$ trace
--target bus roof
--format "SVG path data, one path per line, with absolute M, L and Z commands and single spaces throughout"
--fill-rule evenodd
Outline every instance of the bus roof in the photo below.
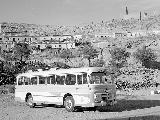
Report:
M 84 67 L 82 68 L 76 68 L 62 69 L 52 69 L 45 71 L 30 72 L 20 74 L 16 77 L 24 77 L 22 76 L 28 77 L 43 76 L 45 77 L 55 75 L 63 76 L 68 74 L 81 75 L 85 73 L 88 73 L 89 74 L 93 72 L 103 72 L 104 70 L 104 68 L 102 67 Z
M 103 72 L 104 70 L 104 68 L 102 67 L 85 67 L 81 68 L 75 68 L 63 69 L 55 70 L 61 73 L 66 73 L 70 74 L 79 73 L 89 73 L 89 74 L 93 72 Z

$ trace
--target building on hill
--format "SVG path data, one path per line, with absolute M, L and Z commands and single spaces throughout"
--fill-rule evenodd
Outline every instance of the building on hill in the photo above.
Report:
M 101 40 L 100 41 L 96 41 L 92 42 L 93 47 L 96 48 L 102 48 L 102 49 L 107 47 L 111 44 L 107 41 Z
M 30 45 L 33 46 L 38 47 L 38 48 L 42 50 L 42 49 L 46 49 L 48 46 L 53 49 L 75 49 L 75 42 L 52 42 L 54 41 L 47 43 L 42 41 L 40 42 L 36 43 L 38 44 Z
M 9 39 L 8 40 L 15 42 L 24 42 L 28 44 L 30 44 L 37 39 L 33 36 L 5 36 Z
M 55 43 L 57 42 L 53 42 L 49 44 L 51 45 L 53 49 L 75 49 L 75 42 L 63 42 Z
M 116 32 L 115 34 L 115 38 L 122 38 L 127 37 L 127 33 L 125 32 Z
M 100 34 L 95 34 L 95 38 L 109 38 L 107 37 L 115 38 L 115 35 L 112 33 L 98 33 Z
M 146 32 L 150 35 L 160 35 L 160 30 L 149 30 Z
M 145 30 L 135 30 L 133 31 L 132 32 L 132 36 L 135 37 L 147 36 L 147 31 Z
M 71 40 L 72 38 L 72 36 L 70 35 L 55 35 L 51 36 L 39 36 L 37 37 L 39 41 L 53 41 L 51 40 L 56 41 L 60 41 Z
M 14 44 L 15 45 L 13 41 L 4 41 L 0 43 L 1 50 L 10 51 L 14 48 Z
M 77 42 L 80 42 L 82 39 L 82 35 L 73 35 L 73 39 Z

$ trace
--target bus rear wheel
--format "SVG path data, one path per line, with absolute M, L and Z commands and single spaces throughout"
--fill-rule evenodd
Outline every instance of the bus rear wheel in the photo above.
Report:
M 33 104 L 33 99 L 32 95 L 29 95 L 26 102 L 27 102 L 27 104 L 30 108 L 34 108 L 35 106 L 34 102 Z
M 72 96 L 67 96 L 65 99 L 64 103 L 65 109 L 69 112 L 73 112 L 75 109 L 75 105 L 73 104 L 75 104 L 74 100 Z

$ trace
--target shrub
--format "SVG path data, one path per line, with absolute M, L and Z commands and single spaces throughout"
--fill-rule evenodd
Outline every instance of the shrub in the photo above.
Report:
M 120 68 L 124 67 L 127 63 L 127 57 L 129 57 L 129 53 L 128 52 L 127 53 L 125 49 L 121 48 L 115 48 L 111 50 L 110 51 L 111 57 L 111 61 L 109 63 L 107 68 L 109 72 L 114 74 L 115 77 L 119 76 L 121 73 L 120 72 Z
M 91 66 L 96 67 L 103 67 L 105 65 L 105 61 L 101 58 L 99 59 L 97 59 L 93 61 Z
M 153 64 L 157 58 L 157 57 L 153 50 L 149 48 L 147 49 L 144 45 L 141 49 L 137 49 L 137 51 L 133 54 L 136 59 L 142 63 L 142 65 L 146 67 L 147 68 L 152 68 L 151 64 Z

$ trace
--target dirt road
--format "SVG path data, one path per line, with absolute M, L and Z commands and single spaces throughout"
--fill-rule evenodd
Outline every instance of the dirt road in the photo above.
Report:
M 118 97 L 118 101 L 117 105 L 111 108 L 104 108 L 98 109 L 101 111 L 94 111 L 91 109 L 84 109 L 83 111 L 75 112 L 68 112 L 62 107 L 56 108 L 58 107 L 52 106 L 54 105 L 43 107 L 39 106 L 36 108 L 29 108 L 25 103 L 15 102 L 14 99 L 13 95 L 0 95 L 0 120 L 89 120 L 93 119 L 94 120 L 103 120 L 107 119 L 108 120 L 112 120 L 116 119 L 120 120 L 124 119 L 125 120 L 135 120 L 135 115 L 136 116 L 148 116 L 146 117 L 140 117 L 136 118 L 136 119 L 143 120 L 142 118 L 149 120 L 154 117 L 155 120 L 156 120 L 160 119 L 160 95 L 146 96 L 141 97 L 133 96 L 123 96 L 123 95 Z

